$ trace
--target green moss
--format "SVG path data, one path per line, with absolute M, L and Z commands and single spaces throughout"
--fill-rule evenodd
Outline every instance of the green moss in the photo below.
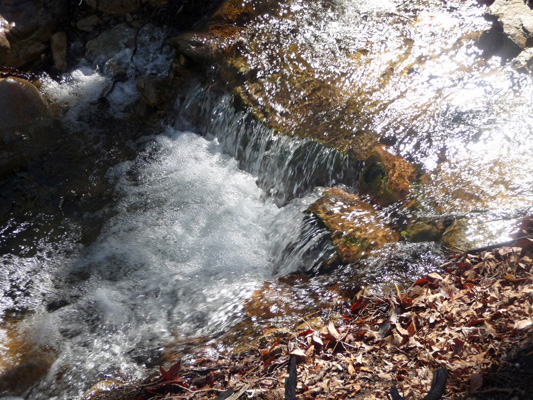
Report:
M 344 242 L 351 246 L 353 246 L 357 247 L 362 250 L 366 250 L 370 247 L 370 243 L 365 239 L 354 236 L 348 235 L 343 238 Z

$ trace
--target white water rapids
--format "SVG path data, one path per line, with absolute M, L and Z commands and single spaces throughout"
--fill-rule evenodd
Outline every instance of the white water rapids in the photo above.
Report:
M 318 198 L 316 187 L 357 183 L 360 167 L 347 155 L 312 141 L 275 134 L 250 114 L 236 110 L 231 96 L 191 84 L 176 100 L 173 123 L 133 138 L 108 140 L 116 126 L 103 129 L 93 122 L 101 110 L 124 124 L 138 99 L 135 77 L 151 75 L 165 76 L 174 55 L 164 44 L 165 33 L 145 26 L 136 52 L 128 48 L 97 67 L 85 66 L 66 74 L 64 82 L 44 81 L 43 89 L 63 110 L 69 138 L 60 144 L 81 143 L 80 148 L 66 149 L 59 167 L 72 165 L 72 173 L 22 172 L 11 191 L 24 200 L 31 212 L 15 214 L 0 230 L 0 310 L 0 394 L 30 399 L 80 399 L 93 384 L 106 379 L 126 380 L 145 377 L 148 369 L 161 363 L 161 356 L 182 339 L 203 336 L 213 338 L 226 331 L 244 316 L 243 303 L 266 279 L 304 269 L 313 270 L 316 257 L 327 259 L 333 248 L 323 240 L 325 231 L 305 222 L 305 209 Z M 506 216 L 532 205 L 531 142 L 533 122 L 528 112 L 533 80 L 491 61 L 481 75 L 463 68 L 462 64 L 476 63 L 480 56 L 471 43 L 460 45 L 464 23 L 486 24 L 479 9 L 449 20 L 453 7 L 435 6 L 423 12 L 422 2 L 397 0 L 381 2 L 340 0 L 327 2 L 288 1 L 293 17 L 266 15 L 248 30 L 249 64 L 259 75 L 284 73 L 265 84 L 275 106 L 279 91 L 306 68 L 299 60 L 304 55 L 315 80 L 344 77 L 337 96 L 347 101 L 368 90 L 368 104 L 383 104 L 370 127 L 385 138 L 392 137 L 400 153 L 434 169 L 440 149 L 449 150 L 427 190 L 441 205 L 438 217 L 458 211 L 455 193 L 489 193 L 486 209 Z M 413 278 L 437 266 L 438 245 L 432 242 L 412 243 L 403 241 L 381 249 L 366 261 L 365 273 L 377 282 L 396 283 L 400 274 Z M 74 182 L 84 170 L 75 166 L 79 159 L 104 173 L 79 179 L 79 186 L 47 181 L 66 177 Z M 405 43 L 414 43 L 409 58 L 393 65 L 400 72 L 381 82 L 388 73 L 388 56 L 404 52 Z M 346 114 L 342 103 L 334 113 L 349 130 L 358 124 L 357 115 Z M 127 79 L 113 86 L 105 72 L 126 65 Z M 427 118 L 409 118 L 427 107 Z M 87 194 L 87 204 L 71 204 Z M 80 193 L 57 193 L 67 187 Z M 341 281 L 344 277 L 338 270 L 332 278 Z M 98 203 L 100 193 L 113 193 Z M 476 205 L 474 196 L 467 197 L 466 203 Z M 269 43 L 270 37 L 280 37 L 279 42 Z M 434 210 L 428 208 L 428 218 L 434 218 Z M 291 93 L 298 103 L 302 94 Z M 19 211 L 15 204 L 4 209 Z M 86 229 L 94 221 L 95 230 Z
M 36 281 L 26 287 L 33 292 L 28 298 L 36 312 L 21 323 L 30 340 L 42 348 L 51 348 L 56 357 L 44 380 L 27 394 L 31 398 L 63 398 L 80 396 L 89 382 L 93 384 L 111 373 L 127 377 L 142 377 L 143 364 L 159 357 L 165 346 L 183 337 L 212 336 L 227 330 L 242 314 L 242 303 L 265 278 L 273 275 L 272 251 L 279 242 L 267 240 L 282 218 L 284 222 L 297 224 L 303 217 L 303 209 L 315 197 L 279 208 L 257 187 L 254 177 L 238 169 L 236 160 L 222 154 L 216 140 L 210 141 L 193 133 L 168 128 L 165 135 L 153 137 L 146 155 L 140 155 L 137 161 L 121 163 L 109 172 L 116 185 L 118 202 L 115 216 L 106 223 L 101 234 L 94 244 L 61 260 L 48 260 L 38 256 L 31 260 L 4 258 L 4 292 L 13 291 L 9 285 L 17 268 L 21 274 L 33 275 Z M 47 311 L 42 305 L 52 299 L 61 299 L 58 309 Z M 283 241 L 295 240 L 285 225 Z M 21 265 L 28 265 L 28 271 L 21 271 Z M 3 302 L 4 309 L 13 305 Z

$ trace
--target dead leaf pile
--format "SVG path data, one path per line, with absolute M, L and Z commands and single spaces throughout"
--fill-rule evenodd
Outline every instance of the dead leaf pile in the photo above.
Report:
M 476 255 L 466 254 L 455 258 L 443 266 L 442 272 L 429 274 L 404 291 L 398 289 L 387 296 L 378 298 L 359 293 L 352 303 L 336 305 L 337 316 L 319 330 L 307 329 L 288 336 L 270 337 L 260 348 L 216 360 L 199 360 L 200 365 L 189 366 L 183 377 L 179 378 L 174 368 L 153 384 L 144 383 L 151 390 L 136 392 L 138 399 L 164 398 L 183 399 L 215 399 L 223 389 L 232 388 L 254 398 L 282 400 L 289 356 L 294 354 L 298 360 L 298 383 L 296 395 L 300 399 L 386 399 L 391 387 L 395 384 L 404 398 L 422 399 L 429 390 L 433 370 L 443 367 L 450 373 L 444 397 L 451 399 L 472 397 L 494 389 L 485 387 L 484 376 L 496 374 L 513 363 L 518 350 L 532 346 L 533 312 L 532 258 L 520 255 L 522 248 L 501 248 Z M 504 389 L 509 393 L 522 394 L 520 387 Z M 172 389 L 165 392 L 165 385 Z

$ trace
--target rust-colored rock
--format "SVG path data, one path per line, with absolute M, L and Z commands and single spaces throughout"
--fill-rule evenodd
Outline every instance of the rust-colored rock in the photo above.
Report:
M 415 181 L 416 177 L 416 172 L 415 167 L 400 156 L 392 154 L 387 146 L 376 146 L 365 162 L 365 167 L 360 179 L 360 189 L 361 193 L 369 195 L 373 201 L 381 206 L 386 206 L 399 201 L 405 200 L 410 191 L 411 183 Z
M 18 321 L 9 321 L 3 323 L 0 327 L 0 393 L 9 395 L 20 396 L 28 389 L 40 379 L 46 375 L 56 356 L 50 349 L 41 348 L 30 340 L 32 339 L 20 328 Z
M 388 243 L 395 242 L 400 239 L 400 235 L 391 228 L 377 213 L 373 206 L 361 200 L 357 195 L 348 193 L 340 188 L 327 189 L 323 196 L 309 208 L 309 212 L 315 214 L 331 232 L 333 243 L 344 263 L 351 263 L 369 255 L 372 250 L 379 248 Z

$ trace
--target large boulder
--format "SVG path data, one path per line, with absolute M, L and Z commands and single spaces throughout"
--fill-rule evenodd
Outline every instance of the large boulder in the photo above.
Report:
M 59 134 L 59 126 L 47 102 L 36 87 L 28 81 L 14 77 L 0 78 L 0 177 L 5 176 L 35 158 L 47 153 L 56 145 Z
M 398 241 L 401 237 L 378 214 L 373 206 L 361 200 L 357 195 L 349 193 L 339 188 L 326 189 L 325 194 L 307 210 L 318 217 L 331 232 L 331 238 L 343 263 L 351 263 L 369 255 L 371 251 L 382 247 L 386 244 Z
M 56 0 L 52 1 L 36 0 L 23 1 L 9 0 L 2 0 L 0 4 L 0 65 L 18 68 L 40 60 L 41 55 L 47 51 L 50 45 L 50 39 L 63 19 L 67 16 L 69 0 Z
M 0 329 L 0 338 L 2 341 L 2 345 L 0 361 L 0 395 L 17 396 L 22 396 L 26 390 L 30 388 L 47 374 L 56 357 L 53 350 L 41 348 L 32 340 L 31 336 L 20 327 L 20 321 L 8 320 L 4 321 Z
M 528 6 L 524 0 L 496 0 L 486 11 L 486 17 L 493 22 L 493 27 L 481 37 L 480 46 L 490 55 L 493 53 L 501 56 L 505 59 L 512 60 L 511 65 L 517 69 L 529 70 L 533 62 L 533 10 Z

